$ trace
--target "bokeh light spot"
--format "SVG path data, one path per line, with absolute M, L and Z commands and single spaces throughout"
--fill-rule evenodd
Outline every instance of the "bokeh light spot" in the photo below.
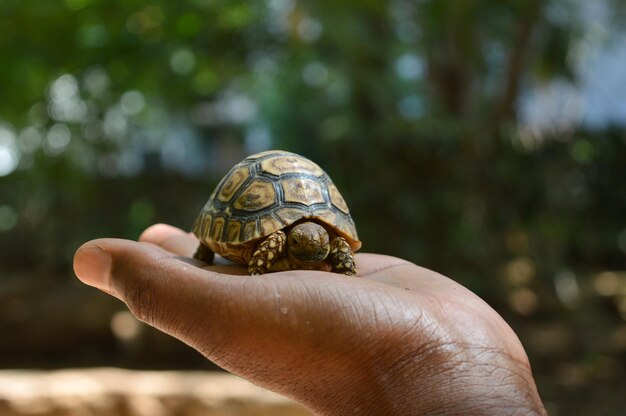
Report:
M 613 296 L 617 294 L 620 288 L 620 279 L 618 274 L 614 272 L 609 271 L 605 271 L 595 276 L 593 283 L 596 292 L 602 296 Z
M 215 109 L 218 116 L 222 121 L 226 121 L 238 124 L 251 121 L 256 115 L 258 110 L 256 102 L 253 99 L 246 95 L 233 93 L 227 95 L 218 102 Z
M 0 176 L 5 176 L 13 172 L 17 168 L 18 162 L 18 157 L 16 153 L 10 149 L 6 147 L 0 146 Z
M 562 303 L 568 306 L 573 306 L 578 298 L 580 290 L 576 277 L 571 271 L 563 270 L 556 275 L 554 281 L 555 289 L 557 296 Z
M 571 154 L 574 159 L 578 162 L 582 164 L 586 164 L 590 163 L 593 159 L 594 155 L 594 150 L 593 146 L 589 141 L 584 139 L 575 141 L 571 148 Z
M 124 113 L 128 115 L 135 115 L 139 113 L 144 109 L 145 105 L 145 99 L 142 93 L 136 90 L 132 90 L 127 92 L 123 94 L 120 100 L 121 108 Z
M 115 139 L 122 139 L 125 135 L 127 131 L 128 125 L 126 117 L 124 113 L 118 106 L 114 106 L 109 109 L 106 114 L 104 118 L 104 124 L 103 124 L 105 135 L 110 138 Z
M 519 288 L 512 291 L 509 295 L 509 304 L 513 310 L 521 315 L 527 316 L 531 314 L 536 311 L 539 305 L 539 300 L 537 295 L 531 290 L 527 288 Z
M 405 119 L 409 121 L 419 119 L 424 113 L 424 104 L 422 100 L 418 95 L 412 94 L 401 99 L 398 105 L 398 110 L 401 116 Z
M 196 65 L 196 60 L 195 56 L 191 50 L 187 48 L 182 48 L 177 50 L 171 55 L 170 60 L 170 66 L 172 70 L 176 73 L 180 75 L 187 75 L 191 73 L 195 69 Z
M 69 128 L 64 124 L 56 124 L 51 127 L 46 136 L 46 140 L 44 143 L 44 149 L 45 153 L 49 156 L 56 156 L 62 153 L 66 149 L 69 144 L 71 140 L 71 132 Z
M 97 66 L 89 68 L 86 72 L 83 79 L 86 90 L 91 94 L 95 96 L 100 96 L 106 91 L 110 84 L 109 78 L 105 70 L 102 67 Z
M 325 65 L 320 62 L 311 62 L 304 67 L 302 71 L 302 77 L 305 83 L 311 86 L 318 86 L 322 85 L 327 81 L 328 77 L 328 71 Z
M 123 341 L 130 341 L 138 337 L 141 331 L 141 324 L 129 311 L 121 311 L 114 314 L 111 319 L 110 324 L 111 330 L 115 337 Z
M 81 121 L 87 116 L 87 106 L 81 99 L 79 95 L 79 89 L 77 80 L 73 75 L 65 74 L 55 80 L 51 85 L 49 91 L 49 96 L 48 113 L 51 118 L 58 121 L 76 122 Z
M 517 258 L 508 263 L 505 269 L 505 276 L 508 283 L 515 286 L 528 284 L 534 277 L 536 272 L 536 267 L 533 261 L 527 258 Z
M 309 43 L 315 42 L 322 35 L 323 31 L 323 27 L 321 23 L 317 20 L 312 18 L 303 18 L 298 24 L 298 33 L 301 39 L 306 42 Z
M 19 150 L 24 153 L 31 153 L 38 149 L 41 145 L 43 138 L 40 132 L 36 128 L 31 126 L 26 128 L 20 132 L 18 137 L 17 144 Z
M 8 205 L 0 205 L 0 231 L 4 232 L 13 229 L 17 223 L 18 217 L 16 211 L 12 207 Z
M 421 59 L 415 54 L 408 53 L 404 54 L 397 59 L 395 63 L 396 72 L 400 78 L 408 80 L 416 80 L 422 77 L 423 73 L 423 63 Z
M 15 134 L 12 128 L 0 124 L 0 176 L 5 176 L 13 172 L 17 168 L 19 161 L 19 154 L 16 147 L 16 141 Z

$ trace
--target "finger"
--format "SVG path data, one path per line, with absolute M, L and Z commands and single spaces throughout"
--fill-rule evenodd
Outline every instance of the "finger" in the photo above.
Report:
M 187 257 L 191 258 L 197 249 L 199 243 L 196 237 L 191 233 L 186 232 L 176 227 L 165 224 L 156 224 L 149 227 L 143 232 L 139 238 L 140 242 L 154 245 L 170 255 Z M 218 255 L 215 255 L 212 266 L 200 261 L 194 261 L 184 260 L 189 263 L 213 272 L 237 275 L 243 275 L 247 274 L 247 269 L 232 262 Z
M 148 241 L 158 245 L 163 241 L 173 236 L 187 233 L 181 229 L 167 224 L 162 223 L 158 223 L 148 227 L 139 237 L 139 241 Z
M 224 320 L 220 325 L 210 325 L 215 329 L 217 338 L 231 327 L 230 315 L 222 311 L 231 295 L 240 284 L 232 284 L 230 279 L 241 279 L 241 277 L 226 275 L 203 269 L 194 264 L 195 260 L 185 257 L 174 256 L 153 245 L 118 239 L 101 239 L 89 242 L 79 248 L 74 259 L 74 269 L 78 278 L 86 284 L 97 288 L 122 300 L 139 319 L 176 337 L 202 351 L 206 350 L 206 335 L 213 335 L 211 330 L 202 327 L 214 321 L 209 317 L 218 316 Z M 228 266 L 210 266 L 214 270 L 226 271 Z M 234 295 L 238 302 L 245 303 L 245 295 Z
M 129 279 L 123 279 L 117 282 L 114 278 L 121 269 L 125 273 L 126 268 L 134 269 L 138 272 L 143 269 L 149 271 L 154 272 L 152 265 L 147 263 L 157 264 L 167 260 L 178 263 L 182 270 L 187 270 L 186 265 L 192 266 L 188 261 L 183 261 L 160 247 L 146 242 L 138 243 L 126 240 L 116 239 L 99 239 L 85 244 L 78 249 L 74 258 L 74 270 L 78 278 L 84 283 L 102 290 L 125 301 L 124 287 L 119 285 Z M 143 277 L 142 273 L 137 273 L 134 279 L 138 283 Z
M 193 256 L 199 244 L 197 238 L 191 233 L 186 232 L 178 228 L 165 224 L 155 224 L 144 231 L 139 238 L 139 242 L 144 242 L 156 245 L 174 254 L 189 257 Z

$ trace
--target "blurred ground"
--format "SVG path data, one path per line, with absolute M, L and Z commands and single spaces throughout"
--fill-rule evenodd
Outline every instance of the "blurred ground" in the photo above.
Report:
M 262 389 L 231 375 L 200 372 L 141 372 L 107 368 L 67 370 L 49 372 L 27 371 L 0 371 L 0 413 L 4 416 L 163 416 L 167 415 L 208 416 L 304 416 L 311 414 L 289 400 L 269 391 Z

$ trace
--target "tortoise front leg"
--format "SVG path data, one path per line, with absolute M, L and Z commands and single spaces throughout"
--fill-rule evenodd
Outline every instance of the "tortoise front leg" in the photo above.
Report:
M 195 259 L 197 259 L 202 261 L 208 264 L 212 264 L 213 262 L 214 257 L 214 253 L 212 250 L 202 243 L 200 243 L 193 257 Z
M 332 268 L 333 272 L 352 276 L 356 275 L 356 268 L 354 254 L 346 240 L 341 237 L 335 237 L 330 243 L 330 251 L 328 256 L 328 260 Z
M 283 257 L 286 252 L 286 234 L 282 231 L 276 231 L 270 235 L 258 245 L 253 255 L 248 264 L 248 273 L 251 275 L 260 275 L 267 272 L 275 261 Z

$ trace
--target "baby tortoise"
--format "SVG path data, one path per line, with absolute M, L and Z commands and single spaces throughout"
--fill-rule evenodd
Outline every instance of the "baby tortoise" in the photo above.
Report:
M 193 232 L 201 242 L 194 257 L 211 264 L 216 253 L 234 262 L 248 266 L 249 275 L 258 275 L 270 272 L 297 269 L 330 271 L 347 275 L 357 275 L 354 254 L 361 246 L 354 224 L 345 201 L 327 174 L 315 163 L 299 155 L 283 151 L 273 150 L 252 155 L 233 167 L 220 182 L 194 223 Z

